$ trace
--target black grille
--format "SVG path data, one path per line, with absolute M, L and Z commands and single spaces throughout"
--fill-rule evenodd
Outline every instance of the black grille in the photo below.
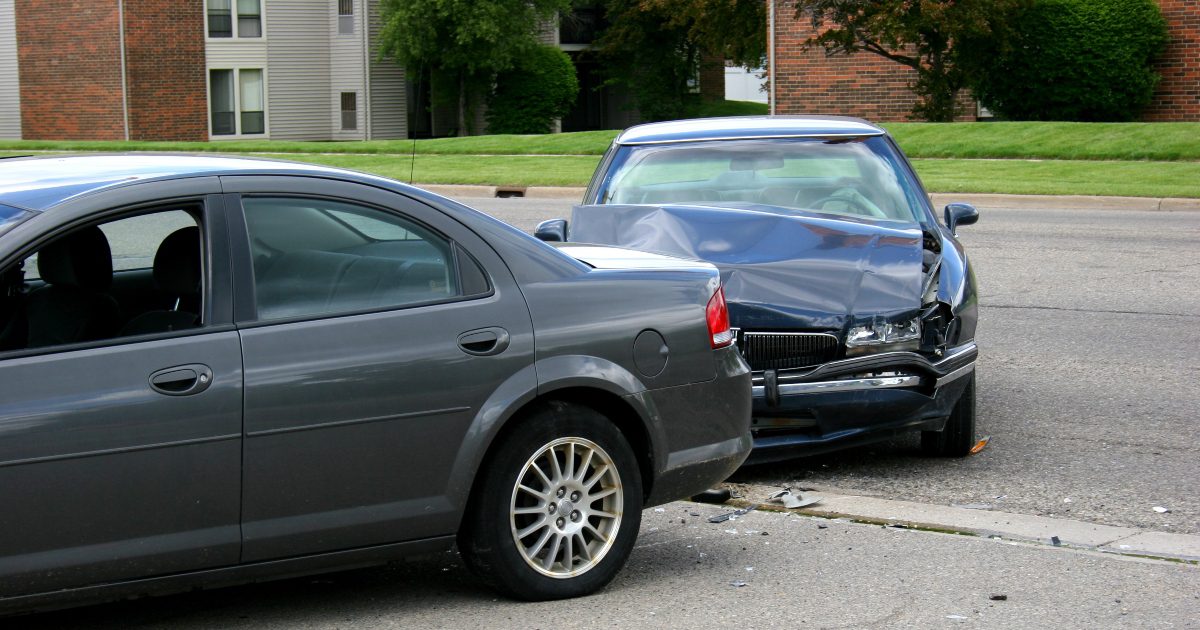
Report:
M 738 345 L 742 354 L 753 370 L 784 369 L 812 366 L 827 362 L 834 359 L 839 347 L 838 339 L 835 335 L 820 333 L 785 333 L 742 331 L 738 336 Z

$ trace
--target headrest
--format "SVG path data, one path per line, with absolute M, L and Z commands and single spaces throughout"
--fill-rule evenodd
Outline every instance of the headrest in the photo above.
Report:
M 200 263 L 201 259 L 200 236 L 198 227 L 192 226 L 179 229 L 166 237 L 159 246 L 154 259 L 153 274 L 155 282 L 159 289 L 171 294 L 186 295 L 198 293 L 200 289 L 201 274 Z
M 111 284 L 113 272 L 111 252 L 107 238 L 96 225 L 78 230 L 43 247 L 38 253 L 38 267 L 39 277 L 51 285 L 71 286 L 94 291 L 104 291 Z

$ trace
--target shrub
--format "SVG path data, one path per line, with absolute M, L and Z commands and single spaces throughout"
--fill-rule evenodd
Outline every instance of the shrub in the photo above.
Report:
M 532 134 L 550 132 L 553 121 L 567 114 L 575 102 L 579 87 L 573 64 L 567 54 L 555 47 L 539 45 L 518 61 L 513 69 L 498 75 L 495 88 L 488 101 L 487 119 L 490 134 Z
M 977 51 L 979 63 L 972 87 L 984 105 L 1013 120 L 1133 121 L 1150 102 L 1158 77 L 1151 64 L 1167 43 L 1166 24 L 1155 0 L 1037 0 L 1015 17 L 1015 38 L 1009 46 Z

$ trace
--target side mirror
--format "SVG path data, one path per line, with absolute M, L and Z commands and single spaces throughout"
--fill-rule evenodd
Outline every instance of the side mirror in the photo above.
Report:
M 976 223 L 979 217 L 979 213 L 977 209 L 970 204 L 964 203 L 950 203 L 944 208 L 945 222 L 947 227 L 951 233 L 955 232 L 957 227 L 961 225 L 968 225 Z
M 533 235 L 542 241 L 551 242 L 565 242 L 567 239 L 567 220 L 563 219 L 551 219 L 538 224 Z

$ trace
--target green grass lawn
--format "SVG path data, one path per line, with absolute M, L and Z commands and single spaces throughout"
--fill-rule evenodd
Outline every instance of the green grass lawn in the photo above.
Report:
M 929 123 L 889 123 L 883 125 L 910 157 L 977 158 L 1030 158 L 1076 160 L 1150 160 L 1159 161 L 1200 160 L 1200 123 L 1070 123 L 990 122 L 941 124 Z
M 599 160 L 599 156 L 474 156 L 418 155 L 414 166 L 410 156 L 305 154 L 288 158 L 376 174 L 406 182 L 433 184 L 459 184 L 537 186 L 586 186 Z M 261 157 L 280 158 L 279 154 Z
M 1200 162 L 1175 162 L 1115 161 L 1111 162 L 1051 160 L 1041 161 L 1011 160 L 962 160 L 920 159 L 913 162 L 927 189 L 932 192 L 946 192 L 1153 197 L 1177 197 L 1200 198 Z
M 1085 160 L 1136 160 L 1169 161 L 1200 160 L 1200 123 L 990 123 L 890 123 L 884 125 L 911 158 L 1007 158 Z M 142 151 L 256 153 L 353 153 L 410 155 L 415 148 L 412 140 L 332 142 L 244 141 L 190 142 L 5 141 L 0 139 L 0 151 Z M 417 154 L 505 155 L 516 154 L 567 155 L 601 155 L 618 132 L 612 130 L 538 135 L 499 135 L 417 140 L 415 146 Z M 738 111 L 739 102 L 724 102 L 720 107 Z
M 1102 195 L 1146 197 L 1181 197 L 1200 198 L 1200 162 L 1129 162 L 923 159 L 914 161 L 915 167 L 930 192 L 955 192 L 1066 195 Z M 435 184 L 492 184 L 530 186 L 586 186 L 599 158 L 587 156 L 440 156 L 417 156 L 412 182 Z M 305 155 L 305 160 L 409 181 L 410 157 L 388 156 Z
M 893 123 L 885 125 L 914 161 L 929 190 L 937 192 L 985 192 L 1027 194 L 1057 194 L 1200 198 L 1200 123 Z M 545 135 L 502 135 L 420 140 L 415 143 L 417 159 L 412 179 L 422 183 L 569 186 L 585 186 L 599 157 L 618 132 L 596 131 Z M 414 147 L 412 140 L 351 142 L 224 141 L 200 143 L 172 142 L 86 142 L 0 141 L 0 154 L 12 155 L 25 151 L 150 151 L 243 153 L 319 163 L 376 173 L 408 182 Z M 747 109 L 737 102 L 719 104 L 733 113 Z

